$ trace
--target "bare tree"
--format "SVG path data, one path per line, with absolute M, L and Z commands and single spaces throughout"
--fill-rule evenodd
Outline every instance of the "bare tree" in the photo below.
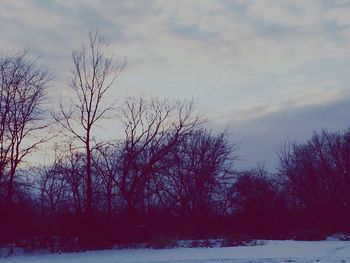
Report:
M 35 171 L 36 173 L 35 181 L 37 185 L 39 192 L 39 198 L 41 214 L 43 216 L 47 214 L 52 217 L 58 212 L 64 211 L 64 207 L 67 202 L 69 198 L 68 184 L 66 178 L 64 168 L 63 170 L 64 165 L 62 157 L 56 151 L 54 161 L 49 165 L 41 167 Z
M 168 163 L 167 176 L 163 186 L 167 190 L 167 194 L 173 200 L 169 203 L 179 206 L 182 211 L 187 215 L 194 216 L 202 216 L 212 212 L 222 206 L 224 196 L 223 191 L 227 184 L 232 183 L 232 179 L 233 173 L 232 168 L 232 164 L 236 157 L 237 144 L 229 143 L 226 132 L 216 135 L 211 132 L 204 129 L 193 130 L 189 135 L 183 136 L 169 156 Z
M 311 138 L 304 143 L 299 144 L 295 143 L 286 143 L 282 148 L 279 154 L 280 160 L 279 172 L 287 194 L 290 198 L 289 200 L 292 207 L 306 212 L 314 216 L 320 217 L 323 221 L 328 220 L 335 225 L 339 225 L 344 224 L 339 221 L 348 217 L 348 213 L 350 206 L 350 197 L 348 189 L 350 185 L 350 131 L 340 132 L 329 132 L 324 130 L 318 133 L 315 132 Z
M 121 120 L 124 127 L 125 137 L 121 155 L 122 171 L 116 183 L 120 191 L 126 202 L 127 209 L 129 216 L 133 215 L 136 208 L 141 206 L 145 210 L 149 209 L 152 194 L 153 196 L 158 190 L 151 183 L 152 176 L 159 174 L 161 162 L 165 157 L 177 143 L 181 136 L 188 133 L 200 124 L 199 117 L 194 115 L 192 102 L 188 104 L 180 102 L 172 103 L 166 100 L 138 98 L 128 98 L 125 103 L 121 111 Z
M 9 204 L 11 203 L 13 198 L 15 177 L 17 169 L 22 160 L 40 144 L 48 140 L 48 135 L 42 135 L 40 131 L 49 126 L 45 112 L 43 108 L 43 100 L 46 94 L 47 85 L 51 78 L 51 75 L 45 67 L 38 66 L 35 60 L 30 59 L 27 51 L 20 51 L 20 52 L 8 55 L 2 55 L 0 59 L 0 115 L 1 119 L 0 128 L 0 183 L 5 180 L 7 184 L 6 199 Z
M 120 170 L 120 149 L 115 145 L 108 144 L 106 145 L 101 145 L 97 146 L 95 152 L 94 150 L 93 159 L 94 167 L 96 170 L 101 183 L 101 187 L 98 187 L 103 191 L 104 197 L 103 199 L 106 201 L 107 213 L 109 220 L 112 216 L 113 204 L 113 197 L 115 193 L 116 187 L 116 182 L 118 181 L 118 177 Z
M 61 153 L 61 166 L 60 171 L 62 174 L 70 189 L 70 198 L 73 202 L 72 206 L 75 213 L 79 214 L 83 212 L 84 203 L 86 203 L 86 191 L 87 193 L 86 184 L 86 179 L 84 175 L 84 169 L 86 166 L 86 156 L 73 147 L 71 143 L 69 143 L 67 148 Z
M 114 63 L 113 59 L 108 53 L 108 46 L 101 36 L 97 32 L 89 34 L 89 39 L 88 48 L 83 44 L 81 49 L 73 51 L 73 64 L 72 75 L 70 85 L 73 95 L 70 101 L 70 105 L 66 107 L 61 103 L 60 116 L 55 117 L 64 128 L 83 143 L 86 154 L 86 203 L 85 207 L 87 214 L 92 212 L 93 197 L 92 180 L 92 156 L 91 156 L 93 137 L 92 130 L 98 121 L 102 119 L 105 115 L 112 107 L 112 105 L 106 105 L 105 100 L 116 79 L 124 68 L 125 62 Z
M 275 201 L 277 194 L 276 192 L 277 188 L 271 174 L 270 176 L 264 167 L 258 165 L 257 169 L 252 169 L 238 173 L 237 179 L 233 186 L 233 194 L 231 197 L 232 206 L 235 213 L 246 214 L 254 220 L 259 220 L 259 218 L 267 213 L 271 213 L 274 209 Z

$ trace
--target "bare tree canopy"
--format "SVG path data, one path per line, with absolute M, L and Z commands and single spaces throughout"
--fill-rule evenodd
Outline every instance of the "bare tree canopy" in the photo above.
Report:
M 97 122 L 104 117 L 106 113 L 112 108 L 112 105 L 106 105 L 106 99 L 117 78 L 123 70 L 125 66 L 125 62 L 114 62 L 113 57 L 109 54 L 108 45 L 98 32 L 89 34 L 89 39 L 88 46 L 82 45 L 81 49 L 73 51 L 72 55 L 73 61 L 73 68 L 71 74 L 70 86 L 72 93 L 69 106 L 61 104 L 60 116 L 55 116 L 56 120 L 60 123 L 62 127 L 83 143 L 86 153 L 86 177 L 87 187 L 86 210 L 88 213 L 92 211 L 93 195 L 92 187 L 91 160 L 92 160 L 91 153 L 93 136 L 92 129 Z
M 7 200 L 11 203 L 13 192 L 13 187 L 16 171 L 23 158 L 35 149 L 40 144 L 46 141 L 49 137 L 38 135 L 39 130 L 46 128 L 49 124 L 43 106 L 43 100 L 46 94 L 46 89 L 51 76 L 48 70 L 44 67 L 38 65 L 36 60 L 31 59 L 27 51 L 18 51 L 20 52 L 9 54 L 2 54 L 0 58 L 0 115 L 1 119 L 0 128 L 0 183 L 5 180 L 7 183 Z
M 169 155 L 168 163 L 166 173 L 168 175 L 164 183 L 168 198 L 172 199 L 172 203 L 188 214 L 194 214 L 203 216 L 214 208 L 219 209 L 221 201 L 225 197 L 223 194 L 226 184 L 231 183 L 232 171 L 232 164 L 236 158 L 237 145 L 229 142 L 226 133 L 215 134 L 203 128 L 192 131 L 181 138 Z
M 347 211 L 350 206 L 350 196 L 348 191 L 350 183 L 350 131 L 334 133 L 324 130 L 319 133 L 314 133 L 312 137 L 306 142 L 301 144 L 285 143 L 281 149 L 279 154 L 280 162 L 279 170 L 280 174 L 283 179 L 288 191 L 293 197 L 293 204 L 298 207 L 313 209 L 316 211 L 322 211 L 326 213 L 335 210 L 333 214 L 340 211 Z
M 153 98 L 152 99 L 138 98 L 127 98 L 120 112 L 120 118 L 124 127 L 125 137 L 121 158 L 122 166 L 122 172 L 117 184 L 122 195 L 125 199 L 128 209 L 128 213 L 132 214 L 141 202 L 146 202 L 142 205 L 147 207 L 149 203 L 151 195 L 155 194 L 156 188 L 151 193 L 149 183 L 155 179 L 154 175 L 159 173 L 160 164 L 176 145 L 181 137 L 189 133 L 199 125 L 201 121 L 194 111 L 193 103 L 175 102 Z

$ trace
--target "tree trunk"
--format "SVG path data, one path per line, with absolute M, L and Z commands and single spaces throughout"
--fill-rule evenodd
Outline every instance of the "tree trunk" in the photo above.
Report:
M 15 169 L 11 167 L 9 175 L 9 178 L 7 190 L 7 205 L 9 209 L 8 211 L 11 211 L 13 196 L 14 183 Z
M 107 210 L 108 215 L 108 219 L 110 220 L 112 216 L 112 191 L 111 187 L 108 187 L 107 194 L 107 206 L 108 212 Z
M 93 200 L 92 194 L 93 196 L 92 189 L 92 182 L 91 163 L 91 158 L 90 141 L 89 134 L 87 135 L 86 148 L 86 156 L 87 160 L 86 167 L 87 192 L 86 201 L 86 213 L 89 215 L 91 215 L 92 211 L 92 198 Z

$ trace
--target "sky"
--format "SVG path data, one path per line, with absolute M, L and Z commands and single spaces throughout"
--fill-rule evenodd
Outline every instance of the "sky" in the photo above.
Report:
M 347 129 L 350 123 L 349 113 L 350 109 L 350 1 L 336 0 L 234 0 L 230 1 L 160 0 L 83 0 L 1 0 L 0 17 L 1 49 L 12 50 L 30 48 L 32 53 L 55 74 L 49 92 L 54 99 L 66 86 L 72 64 L 71 52 L 88 39 L 88 32 L 98 30 L 109 43 L 115 58 L 127 61 L 126 69 L 119 78 L 113 95 L 120 98 L 132 94 L 141 94 L 179 99 L 194 99 L 199 111 L 206 116 L 213 129 L 229 129 L 231 140 L 240 144 L 238 167 L 247 168 L 260 163 L 273 170 L 278 164 L 276 152 L 284 140 L 303 142 L 321 128 L 334 131 Z

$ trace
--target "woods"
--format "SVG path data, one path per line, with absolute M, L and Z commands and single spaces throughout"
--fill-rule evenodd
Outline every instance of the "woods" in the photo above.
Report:
M 235 165 L 238 160 L 240 145 L 232 141 L 227 131 L 212 131 L 204 119 L 197 112 L 193 102 L 144 97 L 127 97 L 117 108 L 114 103 L 117 98 L 110 98 L 119 76 L 125 68 L 125 61 L 116 62 L 110 54 L 106 42 L 97 33 L 89 35 L 88 45 L 72 53 L 73 67 L 69 84 L 71 94 L 50 114 L 44 102 L 47 96 L 47 87 L 52 77 L 51 73 L 36 60 L 31 59 L 28 51 L 13 53 L 2 53 L 0 60 L 0 117 L 0 245 L 21 241 L 36 248 L 57 246 L 61 249 L 73 250 L 79 248 L 104 247 L 119 243 L 148 241 L 160 236 L 171 238 L 202 238 L 242 235 L 263 238 L 307 238 L 316 239 L 329 233 L 350 231 L 350 195 L 348 189 L 350 185 L 350 131 L 336 132 L 320 131 L 304 143 L 284 142 L 279 152 L 279 165 L 277 173 L 271 173 L 261 166 L 244 171 L 238 170 Z M 27 164 L 28 156 L 42 144 L 52 145 L 52 162 L 40 165 Z M 104 125 L 103 119 L 109 114 L 118 118 L 106 120 L 115 123 L 116 130 L 110 131 L 111 139 L 101 141 L 95 133 L 95 127 Z M 55 132 L 64 134 L 65 138 L 58 143 L 53 143 L 49 140 L 55 136 Z

